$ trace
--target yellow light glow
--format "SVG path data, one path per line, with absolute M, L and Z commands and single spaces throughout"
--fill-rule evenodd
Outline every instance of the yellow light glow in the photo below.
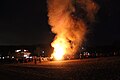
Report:
M 53 55 L 56 60 L 62 60 L 65 53 L 64 51 L 64 47 L 63 47 L 59 44 L 55 44 L 54 51 Z
M 66 47 L 64 43 L 65 42 L 64 39 L 58 39 L 51 45 L 54 47 L 54 51 L 52 55 L 53 56 L 55 60 L 62 60 L 63 59 L 66 52 Z

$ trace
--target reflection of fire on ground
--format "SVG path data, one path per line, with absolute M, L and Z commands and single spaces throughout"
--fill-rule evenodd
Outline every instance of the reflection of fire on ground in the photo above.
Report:
M 53 57 L 57 60 L 59 60 L 63 59 L 63 56 L 67 54 L 68 55 L 72 55 L 76 53 L 83 42 L 84 41 L 87 30 L 87 25 L 94 21 L 94 16 L 98 8 L 97 7 L 97 6 L 93 0 L 47 0 L 48 6 L 48 11 L 49 23 L 51 26 L 51 28 L 52 32 L 56 34 L 56 35 L 53 42 L 51 44 L 54 49 L 53 53 L 52 53 L 51 57 Z

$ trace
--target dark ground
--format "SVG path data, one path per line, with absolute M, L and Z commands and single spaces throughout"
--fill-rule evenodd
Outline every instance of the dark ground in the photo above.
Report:
M 32 63 L 30 64 L 8 64 L 0 65 L 0 80 L 120 80 L 120 57 L 107 57 L 105 58 L 99 58 L 89 59 L 75 60 L 57 61 L 44 62 L 36 64 L 36 65 Z

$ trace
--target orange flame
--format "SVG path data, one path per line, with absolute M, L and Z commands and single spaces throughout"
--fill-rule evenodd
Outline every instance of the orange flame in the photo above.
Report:
M 56 60 L 61 60 L 65 58 L 63 56 L 66 54 L 68 46 L 66 43 L 67 43 L 65 39 L 61 37 L 57 38 L 52 44 L 52 47 L 54 47 L 54 51 L 52 55 L 55 59 Z
M 56 36 L 54 40 L 51 45 L 54 49 L 54 50 L 51 56 L 55 58 L 56 60 L 60 60 L 64 59 L 64 55 L 68 54 L 72 54 L 76 53 L 85 38 L 85 37 L 87 30 L 86 25 L 87 21 L 91 22 L 94 18 L 94 14 L 96 13 L 96 8 L 97 10 L 96 6 L 92 0 L 47 0 L 48 6 L 48 10 L 49 24 L 51 25 L 52 31 L 52 32 L 56 34 Z
M 54 50 L 53 54 L 52 54 L 55 59 L 58 60 L 62 60 L 65 53 L 64 45 L 63 45 L 59 43 L 58 43 L 54 45 Z

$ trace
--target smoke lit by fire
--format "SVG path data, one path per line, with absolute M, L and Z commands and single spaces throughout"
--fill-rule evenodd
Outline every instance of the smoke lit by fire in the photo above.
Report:
M 85 37 L 87 30 L 88 23 L 90 23 L 94 21 L 94 16 L 97 11 L 97 6 L 93 0 L 47 0 L 48 7 L 48 11 L 49 23 L 51 26 L 51 28 L 52 32 L 56 34 L 56 35 L 53 42 L 51 44 L 54 49 L 53 53 L 52 54 L 52 58 L 53 56 L 56 60 L 60 60 L 64 58 L 62 57 L 65 55 L 71 55 L 77 52 L 79 47 L 80 47 L 82 43 L 85 38 Z

